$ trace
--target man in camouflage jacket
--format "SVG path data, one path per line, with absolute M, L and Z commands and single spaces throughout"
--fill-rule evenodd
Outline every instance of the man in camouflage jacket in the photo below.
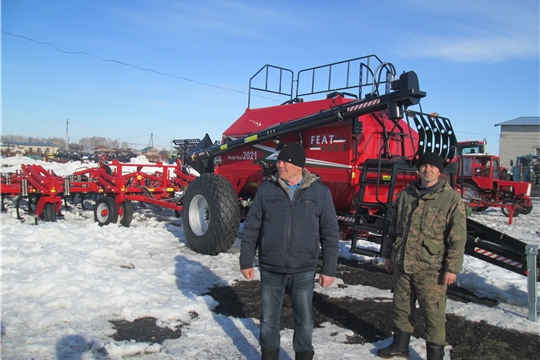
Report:
M 414 329 L 414 310 L 417 299 L 426 324 L 427 359 L 443 359 L 446 342 L 445 323 L 446 294 L 447 286 L 456 283 L 456 274 L 461 271 L 466 240 L 466 218 L 464 204 L 459 194 L 444 180 L 439 178 L 444 166 L 440 155 L 426 152 L 418 161 L 420 180 L 415 181 L 399 194 L 391 212 L 388 236 L 384 241 L 383 254 L 386 270 L 393 273 L 394 311 L 394 340 L 391 346 L 378 350 L 378 356 L 386 358 L 397 356 L 407 357 L 410 337 Z

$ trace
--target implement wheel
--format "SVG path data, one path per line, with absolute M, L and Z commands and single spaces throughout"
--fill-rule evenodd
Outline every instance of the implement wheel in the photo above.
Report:
M 118 209 L 116 204 L 113 198 L 107 196 L 103 196 L 96 201 L 96 205 L 94 211 L 94 216 L 95 220 L 100 226 L 107 225 L 111 223 L 116 223 L 118 219 Z
M 520 214 L 527 215 L 531 213 L 533 209 L 533 205 L 529 205 L 531 206 L 521 206 Z
M 183 202 L 182 221 L 186 238 L 192 250 L 202 254 L 213 255 L 228 251 L 235 241 L 237 236 L 240 220 L 239 205 L 237 195 L 229 181 L 223 177 L 215 174 L 205 174 L 195 179 L 188 187 Z
M 56 220 L 56 213 L 55 204 L 53 203 L 47 203 L 46 205 L 45 203 L 44 209 L 42 215 L 44 221 L 49 222 L 55 222 Z
M 517 201 L 513 200 L 505 200 L 501 203 L 504 205 L 511 205 L 515 207 L 516 204 L 517 206 Z M 510 215 L 509 209 L 506 207 L 502 207 L 501 210 L 504 216 L 509 217 Z M 520 213 L 522 213 L 521 207 L 517 207 L 519 208 L 515 208 L 513 213 L 513 217 L 517 217 Z
M 123 202 L 119 205 L 118 210 L 118 220 L 122 226 L 128 227 L 131 223 L 133 218 L 133 207 L 131 202 L 129 199 L 125 199 L 127 200 Z

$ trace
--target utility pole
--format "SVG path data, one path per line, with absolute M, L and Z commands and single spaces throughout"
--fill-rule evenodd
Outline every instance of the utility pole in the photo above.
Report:
M 68 144 L 69 140 L 68 135 L 68 119 L 66 119 L 66 142 L 65 146 L 66 148 L 66 152 L 68 149 Z

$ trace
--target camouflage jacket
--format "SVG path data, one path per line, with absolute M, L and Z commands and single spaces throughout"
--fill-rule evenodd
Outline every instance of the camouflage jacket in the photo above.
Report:
M 400 193 L 389 215 L 390 220 L 387 238 L 385 240 L 383 257 L 392 259 L 394 266 L 402 266 L 406 274 L 424 270 L 435 271 L 443 270 L 458 274 L 461 270 L 466 240 L 466 218 L 464 204 L 460 196 L 445 180 L 441 180 L 436 187 L 422 197 L 415 181 Z

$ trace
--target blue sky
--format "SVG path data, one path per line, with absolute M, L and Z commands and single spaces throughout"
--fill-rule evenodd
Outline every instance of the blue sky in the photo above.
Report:
M 371 54 L 393 64 L 399 73 L 412 70 L 418 74 L 421 89 L 428 94 L 421 102 L 423 112 L 436 112 L 451 119 L 459 140 L 488 139 L 489 152 L 498 153 L 500 127 L 495 124 L 522 116 L 540 116 L 539 0 L 397 1 L 242 1 L 103 0 L 81 1 L 2 0 L 2 134 L 65 138 L 67 118 L 70 143 L 84 137 L 98 136 L 125 141 L 139 149 L 149 144 L 151 133 L 156 148 L 170 148 L 171 138 L 202 138 L 207 132 L 214 141 L 246 110 L 249 78 L 265 64 L 280 66 L 294 71 Z

